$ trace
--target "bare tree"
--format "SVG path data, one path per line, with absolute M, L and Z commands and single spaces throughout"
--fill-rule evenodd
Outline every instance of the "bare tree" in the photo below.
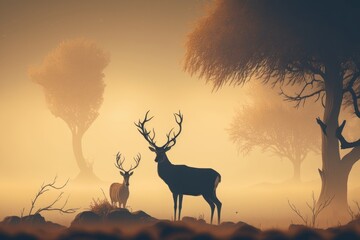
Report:
M 56 48 L 46 56 L 41 66 L 30 68 L 29 73 L 32 80 L 43 87 L 48 107 L 53 115 L 60 118 L 65 121 L 71 131 L 72 135 L 73 150 L 77 164 L 80 170 L 79 178 L 96 179 L 92 168 L 92 164 L 84 158 L 82 148 L 82 138 L 84 134 L 99 115 L 98 111 L 103 101 L 103 94 L 105 86 L 103 79 L 104 77 L 103 71 L 109 62 L 109 57 L 93 42 L 81 39 L 76 39 L 63 42 Z
M 185 58 L 185 70 L 192 74 L 196 74 L 207 79 L 217 89 L 227 83 L 236 85 L 243 84 L 250 80 L 259 79 L 265 84 L 272 84 L 272 86 L 282 86 L 282 94 L 287 100 L 292 101 L 300 105 L 309 99 L 320 100 L 324 107 L 324 112 L 322 118 L 317 120 L 322 130 L 322 168 L 318 170 L 322 181 L 322 187 L 318 202 L 323 202 L 335 195 L 330 207 L 333 209 L 338 208 L 339 212 L 347 212 L 347 187 L 348 177 L 352 167 L 360 158 L 360 140 L 352 142 L 347 141 L 342 134 L 346 121 L 339 125 L 339 114 L 343 106 L 347 105 L 354 109 L 356 116 L 360 117 L 360 112 L 358 106 L 358 99 L 360 95 L 360 16 L 358 12 L 360 8 L 360 2 L 355 0 L 344 1 L 308 0 L 283 1 L 279 0 L 268 1 L 264 0 L 257 1 L 248 0 L 218 0 L 203 18 L 198 23 L 194 29 L 189 35 L 186 46 L 187 50 Z M 290 94 L 287 86 L 296 85 L 302 90 Z M 340 152 L 340 142 L 342 149 L 351 149 L 341 156 Z
M 317 202 L 315 198 L 314 191 L 312 194 L 312 199 L 311 203 L 306 202 L 307 207 L 310 211 L 310 220 L 308 215 L 304 215 L 295 205 L 288 200 L 288 202 L 289 206 L 294 213 L 299 217 L 306 226 L 315 227 L 317 226 L 317 220 L 321 212 L 330 205 L 334 197 L 334 196 L 322 202 Z
M 306 109 L 298 110 L 285 105 L 279 102 L 271 103 L 260 101 L 255 99 L 255 103 L 243 106 L 235 115 L 228 131 L 231 139 L 237 146 L 239 151 L 245 155 L 252 151 L 255 148 L 261 148 L 264 152 L 268 152 L 283 159 L 289 160 L 293 166 L 293 180 L 300 181 L 300 177 L 301 165 L 307 156 L 309 152 L 319 153 L 320 149 L 320 143 L 319 132 L 314 123 L 313 125 L 309 116 L 314 113 Z
M 77 210 L 77 208 L 66 208 L 66 207 L 68 200 L 67 198 L 64 203 L 59 207 L 55 206 L 58 202 L 62 199 L 64 192 L 60 192 L 56 198 L 49 204 L 44 207 L 42 207 L 38 208 L 34 213 L 33 211 L 39 198 L 52 189 L 57 190 L 62 190 L 67 185 L 69 180 L 68 180 L 62 185 L 58 186 L 56 185 L 57 177 L 57 175 L 53 180 L 52 182 L 48 183 L 43 183 L 33 199 L 31 201 L 31 206 L 28 213 L 29 216 L 33 214 L 38 214 L 44 211 L 57 211 L 61 213 L 75 213 Z M 21 215 L 23 216 L 24 208 Z

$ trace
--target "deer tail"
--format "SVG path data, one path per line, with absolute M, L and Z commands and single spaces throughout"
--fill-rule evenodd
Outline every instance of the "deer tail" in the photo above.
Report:
M 221 176 L 219 173 L 215 180 L 214 187 L 214 189 L 216 189 L 218 185 L 221 181 Z

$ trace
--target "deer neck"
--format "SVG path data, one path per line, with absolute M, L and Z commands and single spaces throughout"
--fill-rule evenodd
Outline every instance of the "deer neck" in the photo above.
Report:
M 172 165 L 172 164 L 168 158 L 166 154 L 167 153 L 164 153 L 164 157 L 163 160 L 158 162 L 158 166 L 161 165 L 165 165 L 163 166 L 168 165 Z
M 124 179 L 123 181 L 122 186 L 122 188 L 124 188 L 128 189 L 128 185 L 127 187 Z
M 166 183 L 169 176 L 170 171 L 169 171 L 171 167 L 172 169 L 173 164 L 170 161 L 166 155 L 163 161 L 159 162 L 158 163 L 158 168 L 157 166 L 158 174 L 161 177 Z

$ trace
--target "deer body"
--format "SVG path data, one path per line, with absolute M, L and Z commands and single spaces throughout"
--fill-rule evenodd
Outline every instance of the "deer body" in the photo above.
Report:
M 216 189 L 218 183 L 220 182 L 221 178 L 220 174 L 214 170 L 209 168 L 197 168 L 191 167 L 184 165 L 174 165 L 169 160 L 165 162 L 159 162 L 157 167 L 159 176 L 168 186 L 171 192 L 174 193 L 185 195 L 199 196 L 202 195 L 211 195 Z M 213 185 L 207 183 L 212 181 Z
M 111 203 L 113 206 L 117 207 L 117 203 L 119 203 L 119 208 L 121 208 L 121 205 L 125 208 L 130 193 L 129 188 L 130 183 L 129 182 L 130 177 L 133 175 L 133 170 L 138 167 L 139 164 L 141 159 L 141 155 L 140 154 L 135 158 L 134 159 L 136 163 L 135 167 L 131 166 L 129 170 L 128 171 L 124 170 L 123 166 L 122 166 L 125 159 L 121 160 L 121 154 L 117 152 L 116 159 L 116 163 L 115 165 L 120 171 L 121 176 L 123 176 L 123 182 L 122 184 L 118 183 L 112 183 L 109 190 L 110 195 Z
M 129 187 L 128 187 L 124 184 L 116 183 L 112 183 L 110 187 L 110 194 L 111 204 L 116 207 L 118 202 L 120 209 L 122 204 L 124 209 L 126 206 L 127 201 L 129 197 Z
M 175 165 L 170 162 L 166 154 L 176 143 L 176 138 L 181 134 L 183 117 L 181 113 L 175 114 L 175 119 L 180 129 L 178 133 L 174 133 L 171 129 L 167 136 L 167 142 L 162 146 L 157 146 L 154 141 L 155 135 L 155 130 L 149 131 L 145 128 L 145 123 L 153 119 L 147 117 L 148 113 L 147 111 L 144 120 L 137 123 L 135 123 L 139 131 L 150 145 L 149 149 L 156 154 L 155 160 L 158 164 L 157 168 L 159 177 L 167 184 L 173 196 L 174 206 L 174 220 L 177 220 L 176 215 L 177 209 L 179 209 L 178 216 L 178 220 L 180 220 L 181 214 L 183 195 L 202 196 L 208 203 L 211 209 L 211 223 L 212 223 L 215 207 L 216 205 L 218 216 L 218 223 L 220 223 L 220 217 L 222 204 L 216 196 L 216 189 L 221 179 L 220 174 L 214 170 L 209 168 L 196 168 L 183 165 Z

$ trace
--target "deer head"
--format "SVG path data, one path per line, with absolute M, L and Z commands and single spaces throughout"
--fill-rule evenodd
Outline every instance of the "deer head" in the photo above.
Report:
M 145 124 L 150 121 L 153 117 L 148 117 L 149 110 L 145 113 L 145 117 L 143 121 L 139 120 L 138 123 L 135 123 L 139 132 L 145 139 L 149 144 L 149 148 L 151 151 L 156 153 L 156 155 L 155 162 L 159 162 L 158 163 L 162 162 L 167 159 L 166 154 L 166 152 L 170 150 L 176 143 L 176 139 L 180 134 L 182 130 L 183 115 L 182 115 L 180 111 L 179 112 L 174 114 L 175 120 L 179 127 L 179 132 L 175 133 L 172 128 L 166 135 L 167 139 L 167 141 L 164 145 L 160 146 L 156 146 L 155 135 L 155 130 L 153 129 L 149 131 L 145 128 Z
M 129 184 L 129 179 L 133 174 L 133 170 L 135 170 L 138 166 L 140 162 L 141 158 L 140 152 L 135 158 L 134 156 L 135 165 L 133 168 L 131 164 L 131 166 L 130 169 L 126 171 L 123 167 L 123 164 L 125 160 L 124 156 L 121 160 L 121 155 L 119 151 L 116 156 L 116 161 L 115 166 L 121 171 L 119 171 L 122 176 L 123 176 L 124 180 L 124 183 L 128 188 Z

